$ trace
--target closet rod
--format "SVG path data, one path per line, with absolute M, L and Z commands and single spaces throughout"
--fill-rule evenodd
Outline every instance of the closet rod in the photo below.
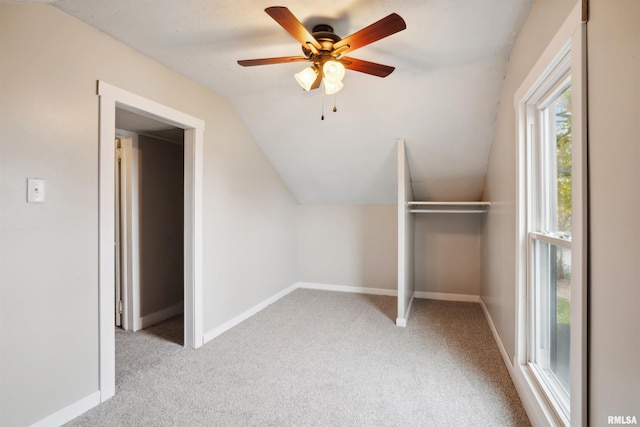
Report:
M 488 211 L 485 209 L 473 209 L 475 210 L 467 209 L 446 209 L 448 210 L 440 209 L 410 209 L 410 213 L 485 213 Z
M 490 206 L 492 202 L 431 202 L 415 201 L 411 201 L 406 204 L 410 206 L 419 206 L 423 205 L 430 206 Z

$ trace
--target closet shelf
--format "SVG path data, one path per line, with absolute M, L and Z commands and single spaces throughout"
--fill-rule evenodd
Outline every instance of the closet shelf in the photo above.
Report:
M 407 206 L 410 207 L 410 213 L 467 213 L 486 213 L 491 205 L 491 202 L 485 202 L 481 201 L 473 202 L 448 202 L 426 201 L 413 201 L 407 202 Z

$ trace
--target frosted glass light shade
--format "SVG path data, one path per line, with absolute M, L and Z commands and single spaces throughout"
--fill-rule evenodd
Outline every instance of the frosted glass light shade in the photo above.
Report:
M 308 67 L 303 70 L 295 75 L 295 78 L 302 88 L 307 91 L 311 90 L 312 85 L 318 77 L 317 71 L 312 67 Z
M 329 60 L 324 63 L 323 68 L 323 76 L 325 80 L 331 83 L 336 83 L 341 82 L 345 74 L 345 68 L 343 64 L 337 61 L 333 60 Z
M 340 81 L 336 83 L 329 82 L 326 78 L 322 80 L 324 81 L 323 82 L 325 94 L 330 95 L 334 94 L 341 90 L 343 88 L 344 84 Z

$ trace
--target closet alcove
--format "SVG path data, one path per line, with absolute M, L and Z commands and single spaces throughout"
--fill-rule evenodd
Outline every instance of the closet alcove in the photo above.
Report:
M 399 138 L 398 143 L 398 303 L 396 325 L 400 327 L 406 327 L 410 315 L 412 303 L 416 295 L 415 278 L 415 216 L 432 214 L 441 215 L 481 215 L 486 213 L 492 204 L 488 201 L 416 201 L 413 194 L 404 140 Z

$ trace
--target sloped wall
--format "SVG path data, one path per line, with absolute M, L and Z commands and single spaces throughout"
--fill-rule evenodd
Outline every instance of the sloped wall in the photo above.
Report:
M 516 210 L 516 128 L 514 102 L 514 96 L 521 83 L 575 5 L 577 0 L 538 0 L 534 5 L 515 42 L 510 55 L 503 86 L 497 118 L 495 134 L 491 149 L 483 199 L 493 202 L 491 208 L 487 214 L 482 241 L 482 265 L 483 269 L 482 298 L 490 314 L 507 352 L 512 360 L 515 350 L 515 324 Z

